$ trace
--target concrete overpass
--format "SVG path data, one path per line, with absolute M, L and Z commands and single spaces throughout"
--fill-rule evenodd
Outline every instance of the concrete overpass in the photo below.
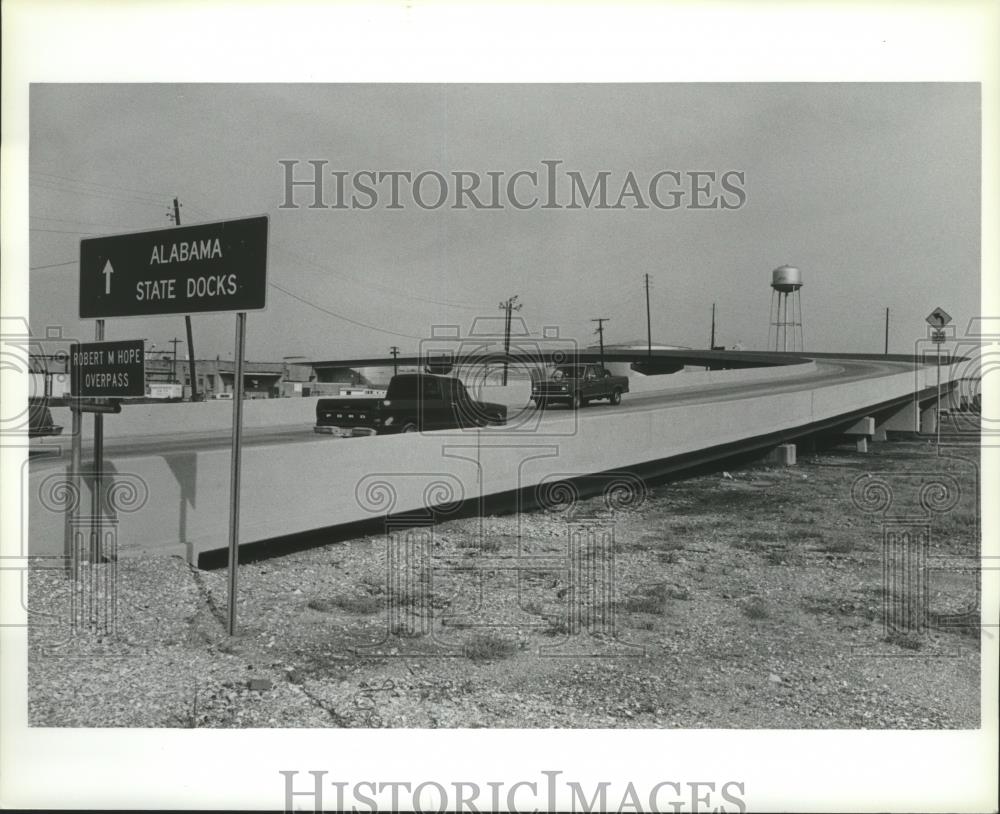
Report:
M 909 357 L 739 354 L 742 368 L 634 378 L 637 387 L 618 408 L 598 404 L 580 411 L 512 409 L 508 427 L 354 439 L 320 438 L 311 432 L 316 399 L 285 399 L 247 403 L 240 544 L 294 545 L 304 535 L 328 539 L 334 534 L 377 530 L 387 517 L 427 522 L 464 512 L 484 514 L 543 506 L 561 483 L 582 492 L 606 492 L 617 484 L 641 488 L 641 480 L 743 453 L 758 452 L 820 434 L 852 432 L 879 437 L 890 431 L 915 432 L 933 428 L 937 370 Z M 181 554 L 194 563 L 223 551 L 227 541 L 229 482 L 228 422 L 232 405 L 220 404 L 142 405 L 106 419 L 106 467 L 111 517 L 107 527 L 120 556 L 143 552 Z M 23 474 L 31 522 L 22 542 L 32 555 L 62 556 L 68 438 L 46 439 L 47 455 L 35 455 Z M 732 356 L 732 352 L 653 351 L 697 364 Z M 940 376 L 951 399 L 962 364 L 943 365 Z M 80 506 L 90 506 L 86 482 Z M 500 400 L 486 385 L 482 397 Z M 767 358 L 775 365 L 749 364 Z M 81 517 L 81 534 L 90 523 Z

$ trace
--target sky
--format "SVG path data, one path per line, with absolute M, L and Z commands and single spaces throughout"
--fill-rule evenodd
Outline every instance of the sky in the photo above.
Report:
M 248 315 L 247 359 L 273 362 L 290 355 L 321 359 L 415 351 L 436 325 L 456 325 L 465 336 L 478 316 L 498 329 L 499 301 L 518 294 L 525 326 L 534 334 L 549 326 L 586 346 L 594 342 L 592 318 L 605 317 L 608 344 L 646 338 L 644 275 L 650 276 L 653 341 L 707 348 L 712 305 L 717 307 L 717 343 L 763 350 L 768 336 L 771 270 L 785 262 L 801 268 L 804 349 L 827 352 L 882 352 L 885 309 L 891 309 L 890 352 L 907 353 L 925 333 L 924 316 L 942 305 L 961 328 L 980 311 L 980 91 L 975 84 L 634 84 L 547 85 L 379 84 L 33 84 L 30 101 L 30 320 L 34 334 L 59 325 L 67 337 L 93 338 L 93 322 L 78 320 L 79 240 L 87 236 L 168 227 L 173 196 L 179 197 L 182 224 L 269 214 L 267 309 Z M 384 184 L 379 205 L 371 209 L 310 209 L 311 194 L 297 192 L 300 208 L 286 210 L 283 160 L 297 160 L 300 178 L 311 160 L 327 161 L 326 171 L 474 172 L 488 182 L 486 172 L 544 171 L 541 161 L 556 160 L 588 181 L 605 170 L 613 199 L 630 171 L 642 186 L 660 171 L 741 172 L 745 203 L 733 209 L 699 209 L 606 209 L 421 209 L 403 192 L 404 209 L 388 209 Z M 178 316 L 107 321 L 106 339 L 144 338 L 164 351 L 175 336 L 184 356 L 184 319 Z M 234 318 L 213 313 L 192 317 L 196 357 L 232 359 Z

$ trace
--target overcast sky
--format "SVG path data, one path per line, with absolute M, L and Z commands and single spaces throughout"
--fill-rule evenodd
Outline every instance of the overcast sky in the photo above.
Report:
M 643 274 L 651 276 L 653 340 L 697 347 L 708 345 L 711 304 L 718 303 L 718 342 L 762 349 L 767 339 L 771 269 L 785 262 L 800 266 L 806 350 L 881 352 L 885 307 L 892 308 L 892 352 L 907 352 L 924 330 L 923 316 L 941 304 L 961 327 L 979 311 L 980 113 L 978 86 L 949 84 L 319 85 L 166 85 L 34 85 L 31 92 L 31 324 L 36 334 L 58 324 L 71 336 L 92 339 L 94 322 L 77 319 L 79 239 L 87 236 L 165 227 L 172 197 L 180 197 L 182 223 L 270 214 L 269 280 L 268 309 L 248 318 L 247 358 L 272 361 L 291 354 L 323 359 L 385 352 L 394 344 L 411 351 L 436 323 L 468 327 L 477 315 L 497 316 L 499 300 L 518 293 L 529 329 L 558 325 L 562 335 L 590 344 L 593 317 L 608 317 L 606 342 L 644 338 Z M 330 171 L 476 172 L 543 171 L 543 160 L 562 160 L 561 171 L 578 171 L 587 179 L 607 170 L 613 199 L 630 170 L 643 185 L 659 171 L 741 171 L 747 202 L 737 209 L 685 209 L 425 210 L 409 203 L 401 210 L 280 209 L 284 196 L 282 160 L 326 160 Z M 107 339 L 145 337 L 164 349 L 173 336 L 185 339 L 182 317 L 108 320 Z M 196 356 L 232 358 L 233 317 L 222 314 L 193 317 Z M 354 326 L 329 311 L 375 327 Z

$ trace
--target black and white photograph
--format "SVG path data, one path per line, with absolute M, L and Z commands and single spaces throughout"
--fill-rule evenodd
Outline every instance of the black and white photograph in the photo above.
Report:
M 943 794 L 924 810 L 996 810 L 996 587 L 992 480 L 996 439 L 987 384 L 1000 336 L 993 289 L 996 203 L 996 84 L 924 72 L 919 77 L 673 77 L 668 73 L 576 78 L 410 75 L 402 57 L 387 77 L 180 75 L 97 77 L 63 71 L 17 78 L 21 123 L 12 149 L 5 134 L 3 357 L 6 394 L 3 407 L 4 619 L 4 682 L 17 675 L 19 733 L 88 763 L 162 742 L 193 776 L 185 799 L 90 785 L 64 807 L 254 807 L 290 810 L 813 811 L 835 799 L 849 810 L 915 810 L 903 749 L 968 750 L 960 784 L 941 763 Z M 767 765 L 772 747 L 787 766 L 844 759 L 866 784 L 828 797 Z M 250 803 L 234 788 L 206 791 L 216 759 L 219 773 L 268 789 Z M 859 755 L 900 749 L 881 780 Z M 2 801 L 54 800 L 22 784 Z

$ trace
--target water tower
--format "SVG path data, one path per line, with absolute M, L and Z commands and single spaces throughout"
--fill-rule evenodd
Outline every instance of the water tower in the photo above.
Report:
M 771 336 L 771 328 L 774 334 L 773 351 L 804 351 L 802 324 L 801 297 L 802 277 L 799 268 L 789 265 L 783 265 L 773 270 L 771 286 L 772 290 L 768 344 L 768 349 L 772 349 Z

